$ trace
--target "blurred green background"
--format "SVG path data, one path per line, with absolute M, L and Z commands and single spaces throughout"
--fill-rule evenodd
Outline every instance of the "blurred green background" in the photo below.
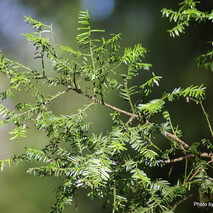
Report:
M 154 65 L 151 70 L 157 75 L 163 76 L 161 83 L 161 87 L 157 88 L 152 95 L 155 98 L 160 97 L 163 91 L 171 92 L 175 87 L 184 87 L 203 84 L 207 87 L 207 100 L 205 104 L 206 109 L 210 116 L 210 120 L 212 121 L 213 110 L 212 106 L 213 102 L 212 98 L 213 92 L 212 75 L 211 71 L 196 67 L 195 57 L 205 52 L 210 47 L 207 41 L 211 41 L 213 31 L 212 24 L 208 23 L 198 25 L 193 23 L 186 31 L 186 33 L 177 38 L 170 38 L 166 30 L 174 25 L 167 20 L 161 17 L 161 8 L 170 8 L 174 9 L 178 8 L 179 0 L 165 0 L 161 1 L 151 0 L 47 0 L 0 0 L 0 48 L 5 56 L 23 63 L 39 69 L 38 61 L 33 60 L 33 48 L 20 33 L 26 33 L 30 31 L 30 27 L 24 22 L 24 15 L 30 16 L 47 24 L 53 24 L 56 43 L 61 43 L 76 48 L 75 39 L 77 32 L 77 18 L 80 10 L 89 10 L 94 28 L 103 29 L 106 31 L 106 35 L 113 33 L 122 33 L 122 37 L 121 46 L 132 46 L 136 43 L 141 42 L 149 51 L 147 54 L 145 61 Z M 6 167 L 4 171 L 0 173 L 0 212 L 5 213 L 45 213 L 50 212 L 50 206 L 54 204 L 55 199 L 53 191 L 63 181 L 58 178 L 46 178 L 42 179 L 26 174 L 28 166 L 23 163 L 14 167 Z M 198 141 L 204 137 L 209 138 L 210 134 L 204 117 L 199 107 L 191 103 L 181 103 L 176 102 L 166 105 L 170 112 L 175 125 L 179 124 L 179 128 L 183 130 L 183 134 L 184 140 L 190 143 Z M 6 126 L 0 130 L 0 159 L 4 159 L 8 158 L 15 153 L 22 153 L 25 146 L 31 146 L 42 147 L 47 141 L 45 134 L 39 133 L 32 130 L 28 133 L 28 137 L 19 144 L 9 140 L 8 131 L 12 127 Z M 83 104 L 87 103 L 87 99 L 79 99 L 77 95 L 67 94 L 50 106 L 55 114 L 65 113 L 69 113 Z M 94 124 L 92 131 L 99 133 L 110 129 L 110 119 L 108 118 L 109 110 L 101 106 L 97 106 L 89 115 L 88 120 L 92 120 Z M 78 212 L 96 213 L 101 212 L 101 200 L 90 201 L 86 196 L 86 192 L 80 192 L 76 203 L 78 207 Z M 176 212 L 195 212 L 198 210 L 193 208 L 191 203 L 195 200 L 190 200 L 185 204 L 180 206 Z M 111 95 L 107 100 L 113 105 L 129 110 L 123 101 Z M 213 7 L 213 0 L 201 1 L 200 9 L 210 11 Z M 8 81 L 4 76 L 0 75 L 0 92 L 5 90 L 8 85 Z M 7 107 L 12 109 L 14 105 L 17 101 L 23 100 L 23 97 L 17 96 L 18 100 L 8 99 L 5 103 Z M 146 76 L 141 72 L 139 77 L 132 83 L 141 84 Z M 63 212 L 68 213 L 76 212 L 75 207 L 69 207 Z M 106 213 L 111 211 L 105 210 Z

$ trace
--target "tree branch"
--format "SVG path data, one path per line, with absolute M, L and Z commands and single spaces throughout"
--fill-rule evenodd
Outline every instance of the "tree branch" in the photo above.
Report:
M 106 107 L 113 110 L 126 115 L 130 117 L 128 121 L 128 123 L 131 123 L 133 120 L 138 118 L 139 116 L 137 114 L 128 112 L 126 111 L 111 105 L 104 102 L 103 102 L 96 97 L 85 94 L 84 92 L 77 88 L 73 88 L 73 87 L 64 82 L 61 82 L 62 85 L 68 88 L 68 90 L 71 90 L 88 98 L 94 101 L 95 102 L 105 106 Z M 180 139 L 175 135 L 167 131 L 163 131 L 165 132 L 161 134 L 169 140 L 174 140 L 179 143 L 179 147 L 182 149 L 180 145 L 183 145 L 185 149 L 186 148 L 188 148 L 190 146 L 184 142 L 184 141 Z M 43 79 L 48 77 L 44 76 L 46 77 L 40 75 L 41 76 L 36 76 L 36 79 Z M 149 120 L 145 120 L 144 118 L 144 122 L 149 123 L 147 124 L 152 124 Z M 185 155 L 185 150 L 184 153 Z
M 81 90 L 77 89 L 73 89 L 71 86 L 70 88 L 68 87 L 70 90 L 75 91 L 75 92 L 84 96 L 94 101 L 95 102 L 105 106 L 108 108 L 121 113 L 129 116 L 133 119 L 138 117 L 139 116 L 133 113 L 131 113 L 116 107 L 111 105 L 104 102 L 103 102 L 97 98 L 93 96 L 90 96 L 84 93 Z
M 194 157 L 194 154 L 190 154 L 177 158 L 173 159 L 169 159 L 161 162 L 162 163 L 166 163 L 166 164 L 179 162 L 189 158 Z M 211 153 L 202 153 L 198 156 L 203 157 L 212 158 L 213 156 L 213 154 Z M 213 160 L 212 160 L 207 163 L 211 163 Z
M 166 163 L 166 164 L 179 162 L 189 158 L 194 157 L 194 155 L 192 154 L 188 154 L 190 155 L 183 156 L 178 158 L 165 160 L 166 161 L 162 161 L 162 163 Z
M 71 86 L 66 84 L 67 83 L 60 83 L 65 86 L 70 90 L 74 91 L 79 94 L 80 94 L 98 103 L 107 107 L 108 108 L 118 112 L 129 116 L 130 118 L 128 122 L 130 123 L 135 119 L 139 117 L 137 114 L 128 112 L 126 111 L 111 105 L 101 101 L 97 98 L 93 96 L 90 96 L 86 94 L 80 90 L 72 87 Z M 167 132 L 169 131 L 164 131 L 164 134 L 161 135 L 165 136 L 165 137 L 170 140 L 174 140 L 179 143 L 179 144 L 184 146 L 186 148 L 190 147 L 184 141 L 180 139 L 175 135 L 171 133 Z M 149 124 L 153 124 L 148 120 L 144 120 L 144 122 L 148 123 Z
M 128 112 L 126 111 L 111 105 L 99 100 L 99 99 L 93 96 L 90 96 L 86 94 L 82 91 L 76 87 L 74 88 L 66 83 L 65 82 L 61 82 L 59 83 L 66 87 L 70 90 L 75 91 L 75 92 L 84 96 L 98 103 L 107 107 L 108 108 L 118 112 L 126 115 L 130 117 L 128 121 L 128 123 L 132 123 L 133 120 L 139 117 L 137 114 Z M 164 135 L 163 133 L 161 134 L 169 140 L 174 140 L 179 143 L 179 147 L 182 149 L 184 149 L 180 146 L 183 145 L 185 149 L 189 147 L 184 141 L 180 139 L 175 135 L 167 131 L 164 131 Z M 40 80 L 43 79 L 48 79 L 48 77 L 40 74 L 40 73 L 33 71 L 36 73 L 36 77 L 34 79 Z M 152 124 L 149 120 L 145 120 L 144 118 L 144 122 L 149 123 L 147 124 Z M 28 70 L 30 70 L 31 69 L 20 64 L 22 67 Z M 185 151 L 183 151 L 184 153 L 185 155 Z
M 184 146 L 186 148 L 190 147 L 189 146 L 189 145 L 185 143 L 185 142 L 180 139 L 175 135 L 167 131 L 165 131 L 165 135 L 164 136 L 169 139 L 172 139 L 176 141 L 180 144 Z

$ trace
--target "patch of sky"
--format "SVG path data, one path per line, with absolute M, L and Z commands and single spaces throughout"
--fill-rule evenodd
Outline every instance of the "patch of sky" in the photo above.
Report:
M 81 6 L 82 10 L 88 10 L 92 18 L 99 20 L 100 19 L 105 19 L 109 17 L 112 13 L 114 9 L 115 5 L 115 0 L 81 0 Z

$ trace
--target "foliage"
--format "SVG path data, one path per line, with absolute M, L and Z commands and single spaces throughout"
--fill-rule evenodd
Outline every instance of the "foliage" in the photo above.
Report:
M 212 23 L 213 23 L 213 10 L 204 12 L 197 9 L 200 3 L 200 1 L 190 0 L 183 0 L 183 1 L 179 3 L 180 7 L 178 11 L 174 11 L 170 9 L 166 9 L 166 8 L 162 9 L 162 15 L 168 18 L 169 18 L 170 22 L 174 22 L 177 23 L 175 27 L 169 30 L 168 31 L 170 35 L 170 36 L 174 37 L 178 36 L 182 33 L 185 33 L 185 28 L 189 26 L 189 24 L 193 21 L 197 23 L 204 23 L 208 21 Z M 207 53 L 200 55 L 197 59 L 198 66 L 202 65 L 206 68 L 211 68 L 211 71 L 213 71 L 213 63 L 212 59 L 213 53 L 213 49 L 212 49 L 207 52 Z M 211 42 L 210 41 L 212 47 L 212 40 Z
M 25 17 L 27 23 L 31 24 L 35 32 L 23 35 L 35 46 L 36 59 L 40 59 L 42 71 L 34 70 L 17 62 L 11 60 L 1 55 L 0 60 L 0 71 L 11 81 L 8 89 L 0 94 L 1 102 L 0 109 L 2 117 L 1 126 L 9 124 L 15 128 L 10 132 L 12 140 L 20 141 L 30 129 L 29 123 L 33 124 L 37 130 L 45 132 L 50 142 L 41 149 L 34 147 L 27 147 L 24 153 L 19 156 L 15 156 L 10 159 L 0 161 L 2 170 L 6 163 L 25 161 L 30 162 L 34 160 L 42 162 L 41 166 L 29 168 L 27 172 L 41 177 L 53 176 L 62 177 L 64 181 L 56 191 L 56 203 L 52 208 L 51 212 L 62 212 L 67 205 L 72 205 L 80 189 L 89 191 L 88 196 L 92 199 L 99 197 L 106 201 L 103 207 L 111 206 L 113 212 L 174 212 L 178 204 L 186 200 L 189 194 L 193 194 L 195 190 L 199 190 L 203 197 L 212 193 L 213 183 L 209 173 L 211 169 L 213 147 L 210 139 L 203 139 L 197 143 L 188 144 L 181 139 L 183 133 L 173 125 L 171 117 L 166 108 L 166 103 L 178 100 L 193 101 L 201 106 L 208 122 L 209 127 L 212 135 L 212 129 L 203 105 L 206 87 L 190 85 L 186 88 L 176 88 L 170 93 L 164 92 L 161 97 L 152 99 L 150 95 L 153 89 L 159 86 L 161 77 L 149 72 L 151 64 L 144 62 L 146 50 L 142 44 L 137 44 L 132 48 L 126 48 L 121 56 L 120 44 L 121 34 L 113 35 L 108 39 L 97 39 L 93 36 L 104 31 L 91 29 L 90 17 L 87 11 L 79 14 L 80 33 L 76 39 L 80 50 L 75 50 L 68 46 L 55 45 L 53 35 L 52 26 L 45 25 L 29 17 Z M 163 14 L 178 23 L 178 28 L 171 30 L 171 35 L 177 35 L 183 31 L 181 27 L 188 25 L 190 19 L 200 20 L 211 19 L 211 15 L 197 11 L 195 1 L 184 1 L 179 11 L 175 13 L 170 10 L 163 10 Z M 88 98 L 88 103 L 76 112 L 72 112 L 68 115 L 55 116 L 48 106 L 50 102 L 71 91 Z M 105 135 L 91 133 L 90 129 L 91 123 L 86 123 L 87 111 L 96 104 L 103 105 L 113 112 L 110 115 L 113 122 L 112 129 Z M 107 94 L 110 88 L 120 92 L 120 97 L 129 103 L 130 112 L 118 108 L 105 102 Z M 171 170 L 168 173 L 168 178 L 161 174 L 153 175 L 156 169 L 167 169 L 172 165 L 185 160 L 185 173 L 180 175 L 174 181 L 170 181 Z M 31 93 L 32 98 L 29 102 L 17 104 L 12 112 L 3 105 L 10 95 L 15 98 L 14 91 Z M 140 85 L 130 86 L 139 72 L 146 72 L 150 73 L 150 79 Z M 63 91 L 59 91 L 54 95 L 50 95 L 40 89 L 41 84 L 58 89 L 58 86 L 63 86 Z M 45 65 L 45 60 L 49 60 L 56 75 L 55 77 L 50 77 L 46 74 Z M 126 67 L 126 72 L 121 74 L 122 82 L 118 81 L 119 77 L 116 71 L 119 67 Z M 170 142 L 165 146 L 160 146 L 157 139 L 161 136 L 165 138 L 165 143 Z M 152 120 L 156 116 L 160 117 L 160 122 L 155 124 Z M 45 37 L 46 33 L 50 33 L 50 38 Z M 134 96 L 138 96 L 138 101 L 134 101 Z

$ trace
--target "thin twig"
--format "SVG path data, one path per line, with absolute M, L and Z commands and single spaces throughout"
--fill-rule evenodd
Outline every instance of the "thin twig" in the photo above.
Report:
M 46 76 L 45 73 L 44 58 L 44 48 L 42 44 L 41 46 L 41 53 L 40 51 L 41 56 L 41 60 L 43 73 L 43 76 Z M 40 39 L 42 39 L 41 33 L 41 31 L 39 35 Z
M 189 158 L 194 157 L 194 155 L 192 154 L 188 154 L 190 155 L 183 156 L 178 158 L 165 160 L 166 161 L 162 161 L 162 163 L 166 163 L 166 164 L 178 162 L 182 161 Z
M 198 170 L 193 174 L 189 180 L 189 183 L 199 172 L 203 172 L 204 170 L 205 169 L 200 169 Z
M 167 137 L 171 139 L 173 139 L 178 142 L 186 148 L 190 147 L 189 146 L 189 145 L 185 143 L 185 142 L 180 139 L 175 135 L 166 131 L 165 132 L 165 137 Z
M 211 124 L 208 117 L 210 116 L 206 113 L 206 112 L 204 107 L 202 103 L 202 101 L 200 101 L 200 104 L 203 112 L 205 116 L 210 130 L 210 131 L 213 138 L 213 131 L 211 125 Z
M 128 97 L 129 103 L 133 113 L 135 113 L 134 107 L 132 102 L 131 97 L 129 93 L 128 86 L 128 82 L 125 78 L 125 87 L 126 93 Z
M 187 159 L 194 157 L 194 154 L 189 154 L 178 158 L 172 159 L 168 159 L 164 161 L 160 162 L 162 163 L 166 163 L 166 164 L 179 162 L 184 160 Z M 212 158 L 213 156 L 213 154 L 211 153 L 202 153 L 198 156 L 203 157 Z M 213 162 L 213 159 L 208 162 L 206 163 L 208 164 L 212 162 Z
M 53 46 L 54 54 L 55 58 L 57 56 L 56 53 L 56 48 L 54 40 L 53 31 L 52 22 L 50 26 L 51 36 Z

